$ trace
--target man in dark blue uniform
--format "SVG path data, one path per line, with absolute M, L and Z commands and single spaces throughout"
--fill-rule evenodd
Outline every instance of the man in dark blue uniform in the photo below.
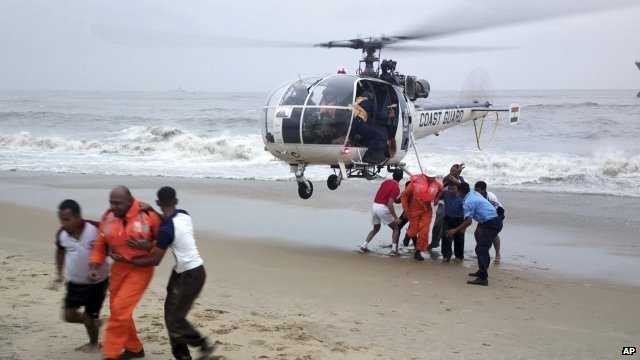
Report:
M 386 159 L 385 155 L 387 135 L 382 129 L 378 129 L 375 125 L 371 123 L 375 113 L 375 108 L 373 100 L 373 94 L 366 92 L 361 96 L 357 97 L 353 107 L 354 115 L 351 138 L 354 139 L 358 137 L 361 139 L 363 145 L 367 146 L 367 151 L 363 157 L 363 161 L 368 163 L 375 164 L 381 163 Z

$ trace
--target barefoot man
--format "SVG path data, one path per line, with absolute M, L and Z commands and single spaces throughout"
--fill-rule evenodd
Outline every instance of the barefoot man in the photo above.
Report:
M 160 222 L 159 216 L 155 213 L 142 210 L 138 201 L 132 197 L 130 190 L 123 186 L 118 186 L 111 191 L 109 200 L 110 208 L 103 216 L 100 226 L 100 234 L 91 253 L 90 264 L 94 276 L 110 252 L 118 255 L 127 260 L 140 256 L 150 256 L 149 248 L 155 244 Z M 108 321 L 103 344 L 103 352 L 105 359 L 126 359 L 141 358 L 145 355 L 142 343 L 138 337 L 132 316 L 135 308 L 141 299 L 152 278 L 154 270 L 154 266 L 140 267 L 124 262 L 116 262 L 111 269 L 111 277 L 109 286 L 111 315 Z
M 56 236 L 56 258 L 57 278 L 54 283 L 59 284 L 63 282 L 63 270 L 66 281 L 66 294 L 64 300 L 64 307 L 63 318 L 66 322 L 84 324 L 90 342 L 75 349 L 78 351 L 89 352 L 99 352 L 99 346 L 98 341 L 100 324 L 99 315 L 106 293 L 109 269 L 108 264 L 104 263 L 96 268 L 94 279 L 89 278 L 89 259 L 92 247 L 98 235 L 97 224 L 82 219 L 80 206 L 75 200 L 66 199 L 58 206 L 58 215 L 61 227 Z M 84 307 L 84 313 L 79 311 L 79 307 Z

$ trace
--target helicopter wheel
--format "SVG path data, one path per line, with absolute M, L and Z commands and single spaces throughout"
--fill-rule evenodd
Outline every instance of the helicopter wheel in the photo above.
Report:
M 307 179 L 307 181 L 299 183 L 298 184 L 298 193 L 301 199 L 308 199 L 312 196 L 313 192 L 313 185 L 310 180 L 309 182 Z
M 336 190 L 339 186 L 341 182 L 341 180 L 339 176 L 335 174 L 333 174 L 329 176 L 327 180 L 327 185 L 330 190 Z

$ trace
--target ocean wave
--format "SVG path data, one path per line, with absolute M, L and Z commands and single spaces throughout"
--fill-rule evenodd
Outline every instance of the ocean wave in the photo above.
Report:
M 584 102 L 580 102 L 574 103 L 566 102 L 568 103 L 539 103 L 523 105 L 523 109 L 536 110 L 548 110 L 575 109 L 573 110 L 582 108 L 614 110 L 618 109 L 621 110 L 632 109 L 637 108 L 638 104 L 620 103 L 601 103 L 589 101 Z
M 258 135 L 243 135 L 210 137 L 197 135 L 177 128 L 156 126 L 137 126 L 118 131 L 115 135 L 98 140 L 94 139 L 72 139 L 56 136 L 35 136 L 27 132 L 8 135 L 0 135 L 0 149 L 14 152 L 27 151 L 31 152 L 38 151 L 61 153 L 82 153 L 127 156 L 135 156 L 158 157 L 168 159 L 191 159 L 202 158 L 211 161 L 231 161 L 242 160 L 249 161 L 262 158 L 264 153 L 262 141 Z
M 554 191 L 566 191 L 573 190 L 582 192 L 632 195 L 640 197 L 640 155 L 612 151 L 610 152 L 597 153 L 592 156 L 583 156 L 559 153 L 533 153 L 511 152 L 496 153 L 480 152 L 466 152 L 455 154 L 428 154 L 420 158 L 428 173 L 439 174 L 446 174 L 452 163 L 464 162 L 466 166 L 465 174 L 470 181 L 483 180 L 499 186 L 535 186 Z M 418 168 L 415 156 L 408 156 L 407 164 L 414 169 Z
M 266 151 L 259 134 L 209 136 L 193 133 L 182 128 L 158 126 L 134 126 L 110 134 L 98 139 L 72 139 L 61 136 L 36 136 L 27 132 L 0 135 L 0 170 L 14 169 L 115 174 L 230 178 L 279 180 L 291 178 L 287 164 L 278 161 Z M 428 174 L 445 175 L 452 163 L 466 163 L 465 177 L 471 182 L 483 180 L 494 186 L 517 188 L 533 188 L 552 191 L 569 191 L 640 196 L 640 154 L 600 149 L 591 155 L 579 155 L 562 153 L 518 152 L 508 151 L 494 152 L 433 150 L 425 143 L 418 145 L 422 164 Z M 313 181 L 324 181 L 330 170 L 323 166 L 311 166 L 307 174 Z M 410 153 L 404 160 L 412 172 L 420 171 L 414 155 Z
M 570 103 L 540 103 L 523 106 L 525 108 L 567 108 L 588 107 L 597 107 L 601 105 L 597 102 L 587 101 L 586 102 Z

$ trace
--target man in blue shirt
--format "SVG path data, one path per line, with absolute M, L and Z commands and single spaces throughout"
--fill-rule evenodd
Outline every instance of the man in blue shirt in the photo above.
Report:
M 463 198 L 463 209 L 464 221 L 457 227 L 447 231 L 447 236 L 452 237 L 458 233 L 463 232 L 472 224 L 472 219 L 479 223 L 474 234 L 476 239 L 476 246 L 475 250 L 478 260 L 478 271 L 468 275 L 477 277 L 475 280 L 468 281 L 468 284 L 488 286 L 488 269 L 490 262 L 489 250 L 498 234 L 502 229 L 502 221 L 493 205 L 479 193 L 472 191 L 467 183 L 463 183 L 458 186 L 458 192 Z
M 463 199 L 458 192 L 458 184 L 450 182 L 446 189 L 443 193 L 442 198 L 444 201 L 444 217 L 443 221 L 445 230 L 454 229 L 464 222 Z M 464 243 L 465 231 L 457 232 L 453 237 L 447 236 L 443 236 L 442 241 L 442 248 L 443 262 L 449 262 L 452 255 L 452 241 L 453 243 L 453 253 L 455 253 L 455 258 L 461 262 L 464 258 Z

